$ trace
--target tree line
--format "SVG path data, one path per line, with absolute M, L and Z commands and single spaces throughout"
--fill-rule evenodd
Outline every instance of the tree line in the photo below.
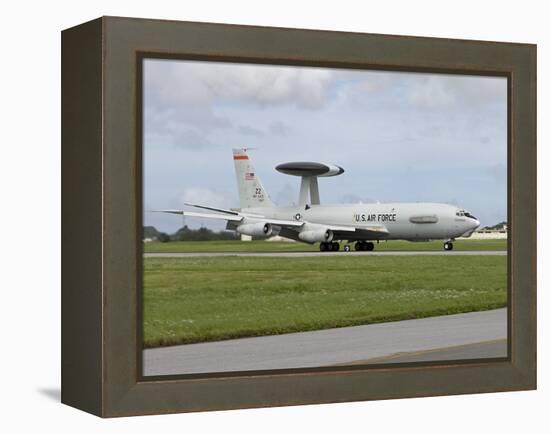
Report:
M 238 235 L 234 232 L 230 231 L 213 231 L 204 227 L 197 229 L 192 229 L 185 225 L 172 234 L 168 234 L 164 232 L 161 232 L 152 226 L 147 226 L 143 228 L 143 238 L 155 240 L 162 242 L 181 241 L 201 241 L 224 240 L 232 240 L 239 239 Z

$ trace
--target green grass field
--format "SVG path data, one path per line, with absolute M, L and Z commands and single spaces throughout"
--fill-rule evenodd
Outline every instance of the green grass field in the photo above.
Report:
M 290 252 L 319 251 L 319 244 L 311 245 L 299 242 L 270 242 L 263 240 L 245 242 L 237 240 L 235 241 L 194 241 L 172 242 L 165 243 L 157 242 L 144 243 L 144 252 L 149 253 L 205 252 L 243 252 L 247 251 L 254 252 Z M 420 242 L 396 241 L 383 241 L 378 244 L 375 243 L 375 250 L 386 251 L 397 251 L 408 250 L 410 251 L 443 250 L 443 241 Z M 507 239 L 496 239 L 494 240 L 458 240 L 454 242 L 454 250 L 506 250 Z
M 340 256 L 286 258 L 242 257 L 148 258 L 144 260 L 144 347 L 150 347 L 311 330 L 491 309 L 506 306 L 506 256 Z

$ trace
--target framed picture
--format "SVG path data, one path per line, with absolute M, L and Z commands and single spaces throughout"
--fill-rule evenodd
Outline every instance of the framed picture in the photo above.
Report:
M 62 31 L 62 402 L 103 417 L 533 389 L 536 383 L 536 45 L 105 17 Z

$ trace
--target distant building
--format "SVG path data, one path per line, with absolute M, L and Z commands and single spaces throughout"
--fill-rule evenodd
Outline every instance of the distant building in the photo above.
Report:
M 508 239 L 508 226 L 506 222 L 502 222 L 493 226 L 487 226 L 483 228 L 479 229 L 473 233 L 470 239 Z

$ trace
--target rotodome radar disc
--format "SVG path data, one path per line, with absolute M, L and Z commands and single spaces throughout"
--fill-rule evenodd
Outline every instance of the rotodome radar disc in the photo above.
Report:
M 321 176 L 325 177 L 332 176 L 336 176 L 344 173 L 344 169 L 342 167 L 332 164 L 313 162 L 290 162 L 277 165 L 275 169 L 280 172 L 288 175 L 299 176 Z

